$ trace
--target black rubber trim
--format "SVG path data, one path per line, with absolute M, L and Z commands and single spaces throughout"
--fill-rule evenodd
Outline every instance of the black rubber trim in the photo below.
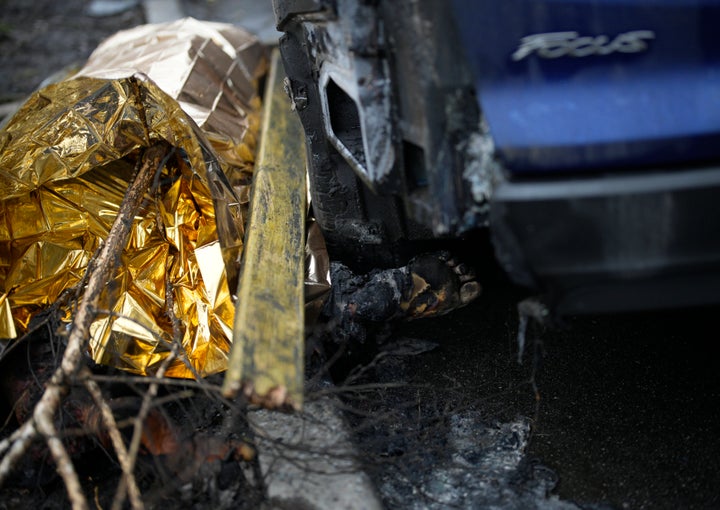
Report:
M 276 22 L 277 29 L 281 31 L 290 18 L 296 15 L 306 14 L 319 12 L 327 7 L 329 2 L 326 0 L 273 0 L 273 6 Z

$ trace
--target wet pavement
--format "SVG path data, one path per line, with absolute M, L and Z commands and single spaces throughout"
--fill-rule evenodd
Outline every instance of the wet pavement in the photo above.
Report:
M 437 341 L 438 348 L 405 361 L 403 371 L 410 387 L 434 388 L 415 404 L 440 411 L 452 425 L 442 429 L 450 441 L 466 441 L 467 431 L 454 431 L 452 423 L 474 420 L 480 435 L 514 426 L 525 455 L 512 479 L 506 483 L 506 508 L 534 507 L 519 498 L 530 489 L 537 493 L 533 504 L 545 504 L 537 485 L 551 491 L 562 500 L 587 508 L 720 508 L 720 450 L 720 379 L 714 355 L 717 336 L 717 308 L 570 318 L 558 329 L 531 328 L 523 364 L 517 365 L 516 321 L 515 303 L 519 297 L 503 284 L 489 288 L 479 301 L 444 318 L 409 324 L 397 332 L 400 337 Z M 483 483 L 477 479 L 455 484 L 470 492 Z M 480 498 L 476 495 L 462 508 L 475 508 Z M 505 484 L 502 477 L 495 477 L 495 487 Z
M 717 309 L 707 309 L 579 319 L 571 321 L 571 330 L 560 335 L 544 334 L 544 365 L 537 381 L 545 402 L 538 418 L 535 441 L 530 451 L 558 470 L 561 476 L 560 493 L 581 501 L 608 501 L 621 508 L 720 508 L 720 493 L 717 485 L 720 480 L 720 378 L 713 353 L 717 336 Z

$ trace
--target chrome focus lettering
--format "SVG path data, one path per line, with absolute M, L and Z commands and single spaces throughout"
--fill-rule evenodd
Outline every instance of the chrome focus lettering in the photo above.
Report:
M 520 45 L 511 57 L 513 61 L 521 61 L 534 53 L 541 58 L 552 59 L 568 56 L 573 57 L 585 57 L 593 55 L 607 55 L 613 53 L 636 53 L 644 51 L 648 48 L 648 41 L 655 38 L 654 32 L 647 30 L 638 30 L 619 34 L 611 40 L 607 35 L 589 36 L 582 36 L 577 32 L 571 31 L 546 33 L 529 35 L 522 38 Z

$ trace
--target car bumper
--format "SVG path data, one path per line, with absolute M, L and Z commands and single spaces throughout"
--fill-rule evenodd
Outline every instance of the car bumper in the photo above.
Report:
M 692 306 L 720 302 L 720 166 L 567 179 L 511 181 L 500 177 L 491 202 L 490 224 L 497 257 L 504 268 L 516 283 L 534 288 L 546 294 L 553 307 L 561 313 L 588 313 L 668 307 Z

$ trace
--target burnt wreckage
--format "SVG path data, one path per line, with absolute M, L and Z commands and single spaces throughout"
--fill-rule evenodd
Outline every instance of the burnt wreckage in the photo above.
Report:
M 720 171 L 717 166 L 718 115 L 706 112 L 719 82 L 713 71 L 720 39 L 704 29 L 720 18 L 718 3 L 650 6 L 643 2 L 599 2 L 591 9 L 582 2 L 512 0 L 504 2 L 458 0 L 446 1 L 273 0 L 289 92 L 305 130 L 314 211 L 333 255 L 361 267 L 394 266 L 420 250 L 426 240 L 462 238 L 478 230 L 489 234 L 495 258 L 513 281 L 534 290 L 559 313 L 597 312 L 716 302 L 720 285 L 720 219 L 716 198 L 720 189 Z M 704 37 L 675 38 L 680 19 L 697 20 L 681 28 Z

